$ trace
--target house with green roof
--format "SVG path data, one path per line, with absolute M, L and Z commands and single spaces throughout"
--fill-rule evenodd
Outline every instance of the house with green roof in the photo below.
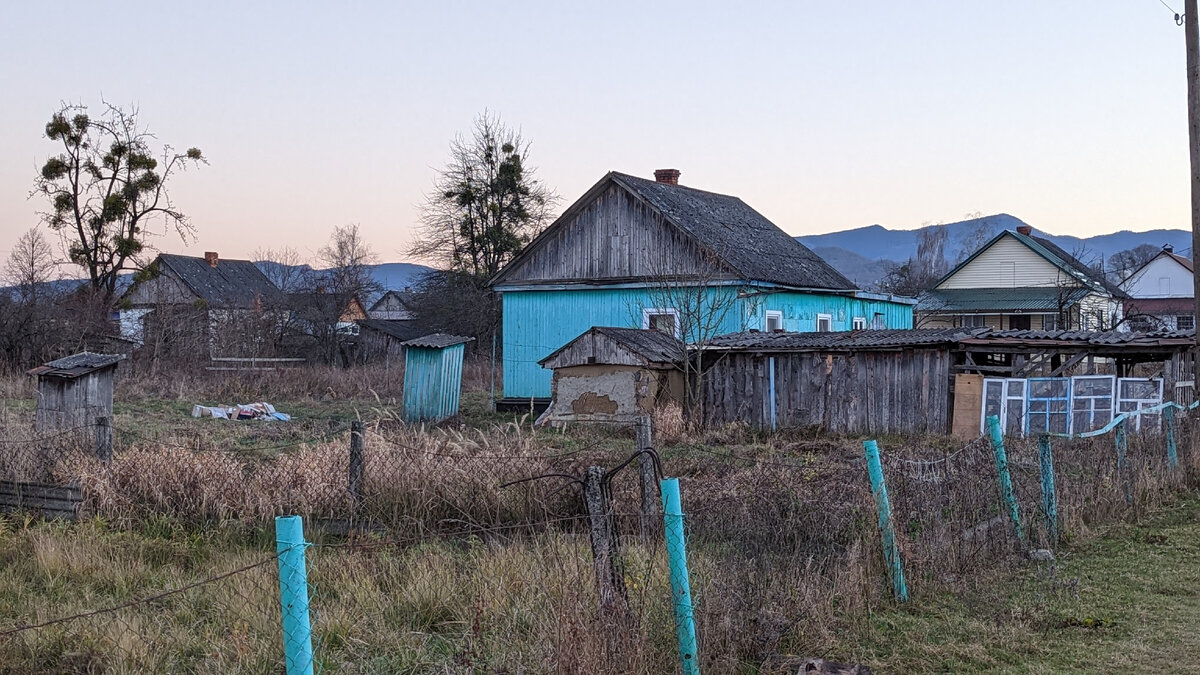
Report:
M 1127 296 L 1121 289 L 1107 280 L 1102 273 L 1089 267 L 1047 239 L 1033 235 L 1031 228 L 1025 226 L 999 234 L 940 279 L 934 287 L 921 296 L 913 315 L 917 327 L 986 327 L 1004 330 L 1105 330 L 1120 326 L 1122 317 L 1122 302 Z

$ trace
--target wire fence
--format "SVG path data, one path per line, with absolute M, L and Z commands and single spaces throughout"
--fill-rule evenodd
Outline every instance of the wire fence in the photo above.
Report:
M 102 424 L 37 437 L 11 436 L 0 445 L 0 485 L 64 485 L 78 490 L 76 530 L 52 529 L 0 518 L 0 550 L 29 552 L 0 576 L 0 661 L 20 672 L 269 672 L 423 672 L 661 672 L 691 665 L 720 672 L 760 666 L 779 654 L 823 654 L 835 640 L 837 619 L 877 605 L 893 594 L 893 571 L 880 546 L 878 499 L 857 441 L 735 431 L 666 443 L 612 429 L 565 435 L 514 424 L 488 429 L 412 427 L 385 418 L 368 425 L 353 422 L 301 442 L 273 443 L 266 452 L 240 453 L 202 442 L 152 438 L 135 429 L 111 428 L 111 456 L 102 451 Z M 1181 410 L 1117 441 L 1116 431 L 1086 438 L 1004 439 L 1013 498 L 1006 501 L 995 446 L 987 437 L 957 443 L 942 437 L 886 438 L 878 444 L 895 549 L 910 593 L 989 580 L 990 570 L 1084 535 L 1099 524 L 1137 516 L 1195 479 L 1195 414 Z M 658 489 L 662 477 L 678 477 L 683 516 L 664 511 Z M 275 518 L 297 514 L 304 520 L 301 540 L 280 538 Z M 1054 519 L 1047 518 L 1044 444 L 1053 451 Z M 308 632 L 295 627 L 302 599 Z M 308 652 L 288 646 L 308 639 Z

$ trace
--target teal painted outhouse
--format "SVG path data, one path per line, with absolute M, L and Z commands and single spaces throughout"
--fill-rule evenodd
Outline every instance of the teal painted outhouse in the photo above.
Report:
M 436 333 L 404 342 L 405 352 L 405 375 L 403 408 L 405 421 L 412 423 L 423 421 L 440 421 L 458 414 L 462 379 L 462 372 L 465 346 L 472 338 Z

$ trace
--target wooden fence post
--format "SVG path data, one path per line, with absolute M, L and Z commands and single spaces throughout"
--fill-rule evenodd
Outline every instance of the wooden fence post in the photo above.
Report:
M 994 458 L 1002 497 L 1007 507 L 1009 518 L 1012 524 L 1013 530 L 1018 542 L 1023 542 L 1024 538 L 1020 522 L 1018 503 L 1012 483 L 1003 436 L 997 415 L 989 415 L 986 420 L 994 452 Z
M 110 417 L 104 416 L 100 416 L 95 419 L 96 433 L 96 457 L 105 463 L 111 463 L 113 455 L 113 435 Z
M 602 484 L 605 471 L 603 467 L 594 466 L 586 468 L 584 491 L 590 526 L 590 538 L 593 554 L 597 591 L 602 611 L 606 614 L 628 613 L 627 596 L 623 578 L 618 569 L 619 546 L 611 512 L 611 504 Z
M 658 509 L 661 500 L 654 459 L 648 452 L 653 450 L 651 416 L 645 415 L 637 419 L 637 440 L 638 462 L 640 485 L 641 509 L 639 515 L 640 531 L 643 545 L 648 545 L 651 538 L 657 531 Z
M 363 494 L 362 483 L 363 479 L 364 425 L 360 420 L 353 420 L 350 427 L 350 448 L 348 468 L 348 489 L 354 516 L 357 516 L 362 506 L 363 500 Z

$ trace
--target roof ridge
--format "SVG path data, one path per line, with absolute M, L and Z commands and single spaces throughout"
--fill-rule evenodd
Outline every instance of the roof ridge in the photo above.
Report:
M 737 196 L 725 193 L 721 193 L 702 189 L 676 183 L 666 183 L 614 170 L 609 172 L 612 175 L 644 182 L 657 185 L 663 185 L 688 190 L 694 192 L 733 199 L 743 203 L 746 203 Z

